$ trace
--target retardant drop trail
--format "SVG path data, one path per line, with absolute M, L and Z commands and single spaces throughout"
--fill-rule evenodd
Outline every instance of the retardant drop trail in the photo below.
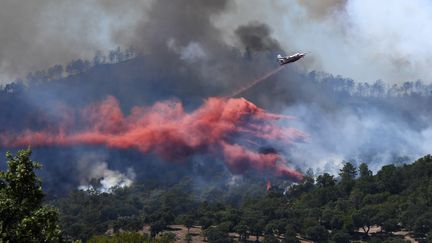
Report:
M 267 79 L 273 75 L 277 73 L 283 69 L 283 66 L 279 66 L 279 67 L 269 72 L 263 76 L 251 82 L 245 86 L 237 90 L 232 94 L 227 97 L 231 98 L 235 97 L 258 84 L 259 83 L 266 80 Z

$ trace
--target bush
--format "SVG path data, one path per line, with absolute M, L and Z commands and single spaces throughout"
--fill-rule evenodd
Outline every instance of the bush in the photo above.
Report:
M 324 242 L 328 240 L 329 236 L 329 234 L 327 230 L 322 226 L 313 226 L 306 229 L 306 237 L 310 239 L 317 242 Z
M 351 235 L 345 232 L 342 232 L 338 231 L 340 232 L 335 232 L 332 237 L 333 241 L 336 243 L 349 243 L 351 238 Z

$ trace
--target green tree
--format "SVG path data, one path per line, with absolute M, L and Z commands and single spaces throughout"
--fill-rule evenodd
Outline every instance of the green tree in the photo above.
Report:
M 372 177 L 372 171 L 370 170 L 369 169 L 367 164 L 365 163 L 361 163 L 359 167 L 359 171 L 360 179 L 363 178 L 368 178 Z
M 423 237 L 428 233 L 432 231 L 432 213 L 426 213 L 418 218 L 415 222 L 415 224 L 413 228 L 414 233 L 418 236 L 421 237 Z
M 341 180 L 344 181 L 353 181 L 357 174 L 357 169 L 352 163 L 348 162 L 347 163 L 346 162 L 341 170 L 340 168 L 340 172 L 339 175 L 341 176 Z
M 165 228 L 166 229 L 167 224 L 163 220 L 159 220 L 157 221 L 152 223 L 150 226 L 151 237 L 156 237 L 158 233 L 162 232 Z
M 238 233 L 239 237 L 239 241 L 241 241 L 245 240 L 249 237 L 248 230 L 247 226 L 242 222 L 238 224 L 235 228 L 235 232 Z
M 260 211 L 256 210 L 246 210 L 244 213 L 244 221 L 248 227 L 250 235 L 252 235 L 256 236 L 257 241 L 260 235 L 261 235 L 265 228 L 265 224 L 264 217 Z
M 346 163 L 345 163 L 339 174 L 341 178 L 340 185 L 343 191 L 347 194 L 349 194 L 354 186 L 355 182 L 354 180 L 357 174 L 357 169 L 352 163 L 348 162 Z
M 297 234 L 293 226 L 291 225 L 287 225 L 285 230 L 285 234 L 284 232 L 285 239 L 296 239 L 297 235 Z
M 142 235 L 136 232 L 126 232 L 128 231 L 124 232 L 117 233 L 112 236 L 107 236 L 103 235 L 99 236 L 93 236 L 86 242 L 91 243 L 119 243 L 123 242 L 134 243 L 140 243 L 148 241 L 149 239 L 148 235 Z
M 367 235 L 369 231 L 371 226 L 375 224 L 375 217 L 378 212 L 379 211 L 375 208 L 371 206 L 365 206 L 365 207 L 357 211 L 356 211 L 352 214 L 353 226 L 357 228 L 362 228 L 364 231 Z
M 263 243 L 279 243 L 279 240 L 272 234 L 266 234 L 264 237 Z
M 432 242 L 432 231 L 431 231 L 427 234 L 426 241 L 428 242 Z
M 320 187 L 324 187 L 322 188 L 334 186 L 336 181 L 333 176 L 327 173 L 324 173 L 324 174 L 317 177 L 317 185 Z
M 62 233 L 58 224 L 58 214 L 55 209 L 42 204 L 43 194 L 41 187 L 41 181 L 36 175 L 34 171 L 42 166 L 38 163 L 30 160 L 31 150 L 29 149 L 18 151 L 14 157 L 11 153 L 6 153 L 8 170 L 0 172 L 0 241 L 19 242 L 46 242 L 61 241 L 61 235 Z
M 176 237 L 175 233 L 171 232 L 166 232 L 164 233 L 158 238 L 153 241 L 153 243 L 171 243 L 175 242 L 176 238 Z
M 378 188 L 382 191 L 386 191 L 392 193 L 396 193 L 400 192 L 401 187 L 401 183 L 400 183 L 402 179 L 400 174 L 398 168 L 393 165 L 386 165 L 388 166 L 383 166 L 381 169 L 377 174 L 377 184 Z
M 285 228 L 284 238 L 283 242 L 290 243 L 300 243 L 300 241 L 301 240 L 297 239 L 297 234 L 293 226 L 291 225 L 287 225 Z
M 374 217 L 375 219 L 375 223 L 380 226 L 381 226 L 381 230 L 386 232 L 388 233 L 393 232 L 399 230 L 400 226 L 399 225 L 399 221 L 397 217 L 398 211 L 397 213 L 398 204 L 394 205 L 388 202 L 383 204 L 378 207 L 378 212 Z
M 335 243 L 349 243 L 351 238 L 350 234 L 347 233 L 342 231 L 337 231 L 332 233 L 332 238 Z
M 356 183 L 356 187 L 362 192 L 368 194 L 375 193 L 376 191 L 376 187 L 375 178 L 374 178 L 371 170 L 369 170 L 368 165 L 364 163 L 361 163 L 359 167 L 359 175 L 360 175 L 358 180 Z
M 397 238 L 391 237 L 393 238 L 389 238 L 382 242 L 385 243 L 409 243 L 412 241 L 407 240 L 399 239 L 401 238 Z
M 204 235 L 210 243 L 229 243 L 233 241 L 229 238 L 228 233 L 222 230 L 218 227 L 211 227 L 204 231 Z
M 324 210 L 322 214 L 322 222 L 321 222 L 327 229 L 332 230 L 337 229 L 341 229 L 343 225 L 343 214 L 340 213 L 340 212 L 332 210 L 328 208 Z
M 313 226 L 306 229 L 306 237 L 316 242 L 327 242 L 328 238 L 329 238 L 329 234 L 328 232 L 323 226 L 317 225 L 318 226 Z

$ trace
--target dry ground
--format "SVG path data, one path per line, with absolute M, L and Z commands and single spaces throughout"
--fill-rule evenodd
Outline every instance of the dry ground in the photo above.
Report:
M 164 231 L 165 232 L 170 232 L 175 234 L 176 236 L 176 242 L 181 243 L 187 243 L 186 238 L 186 234 L 188 233 L 187 228 L 183 225 L 172 225 L 168 226 L 168 230 Z M 202 230 L 201 226 L 195 226 L 191 228 L 189 232 L 192 236 L 192 243 L 206 242 L 204 236 L 203 238 Z M 150 234 L 150 227 L 148 226 L 144 226 L 143 230 L 141 232 L 145 233 Z M 230 233 L 229 235 L 236 241 L 238 241 L 238 234 L 234 233 Z M 256 236 L 252 236 L 248 238 L 249 242 L 255 242 Z M 313 243 L 312 241 L 304 240 L 305 239 L 300 239 L 300 243 Z M 261 236 L 260 238 L 259 236 L 259 241 L 261 241 L 265 238 Z
M 413 243 L 418 243 L 418 241 L 417 241 L 412 237 L 411 233 L 407 231 L 401 230 L 402 231 L 393 232 L 392 231 L 393 235 L 398 236 L 403 236 L 403 239 L 408 240 Z M 381 231 L 381 227 L 377 226 L 372 226 L 369 231 L 369 235 L 374 234 L 380 233 Z M 359 231 L 360 232 L 364 232 L 364 230 L 360 228 Z
M 188 232 L 187 228 L 183 225 L 170 225 L 165 232 L 170 232 L 176 234 L 176 242 L 181 243 L 186 243 L 186 235 Z M 195 226 L 190 229 L 189 233 L 192 235 L 192 243 L 206 242 L 204 236 L 203 238 L 202 230 L 201 226 Z M 401 236 L 406 240 L 408 240 L 413 243 L 418 243 L 410 234 L 410 232 L 401 230 L 403 231 L 393 232 L 394 235 Z M 372 226 L 369 231 L 369 235 L 376 234 L 381 232 L 381 228 L 377 226 Z M 141 232 L 144 233 L 150 234 L 150 227 L 146 225 Z M 235 233 L 229 233 L 230 237 L 237 241 L 239 235 Z M 299 238 L 301 243 L 312 243 L 314 242 L 300 238 Z M 255 238 L 256 237 L 252 236 L 247 239 L 251 242 L 255 242 Z M 259 240 L 262 241 L 264 237 L 259 237 Z M 361 229 L 359 229 L 359 232 L 365 232 Z

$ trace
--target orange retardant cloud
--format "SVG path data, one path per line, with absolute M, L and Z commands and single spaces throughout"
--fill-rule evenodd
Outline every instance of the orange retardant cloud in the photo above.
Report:
M 248 170 L 254 170 L 292 179 L 297 181 L 302 179 L 302 174 L 289 167 L 280 155 L 273 153 L 262 154 L 258 152 L 259 141 L 279 142 L 288 145 L 304 138 L 304 134 L 295 129 L 278 125 L 276 121 L 280 119 L 290 119 L 290 117 L 272 114 L 268 113 L 242 98 L 207 98 L 201 107 L 190 113 L 185 112 L 181 103 L 172 101 L 159 102 L 150 107 L 134 107 L 128 116 L 123 114 L 116 99 L 110 96 L 102 102 L 91 105 L 81 111 L 73 118 L 69 115 L 65 116 L 65 120 L 57 127 L 52 127 L 39 131 L 26 130 L 18 134 L 0 134 L 0 142 L 2 146 L 11 147 L 30 146 L 34 147 L 45 146 L 99 145 L 119 149 L 135 149 L 143 153 L 154 153 L 168 160 L 180 161 L 197 154 L 209 153 L 225 162 L 227 166 L 233 173 L 240 174 Z

